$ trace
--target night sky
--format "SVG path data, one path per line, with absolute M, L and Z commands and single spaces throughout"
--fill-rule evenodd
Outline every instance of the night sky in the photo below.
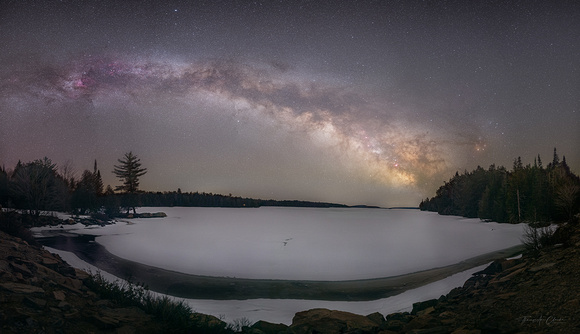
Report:
M 111 170 L 124 153 L 132 150 L 149 170 L 141 181 L 141 189 L 159 191 L 201 191 L 267 199 L 291 199 L 388 206 L 416 205 L 457 172 L 495 163 L 510 168 L 518 155 L 526 165 L 540 153 L 545 165 L 552 160 L 554 146 L 575 173 L 580 172 L 580 4 L 576 1 L 80 1 L 4 1 L 0 5 L 0 164 L 11 170 L 19 160 L 26 162 L 46 156 L 61 166 L 70 161 L 79 175 L 97 159 L 105 184 L 119 185 Z

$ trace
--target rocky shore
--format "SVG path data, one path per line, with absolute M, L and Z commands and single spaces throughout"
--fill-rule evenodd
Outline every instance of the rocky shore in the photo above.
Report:
M 117 307 L 110 301 L 102 298 L 88 287 L 85 282 L 89 275 L 85 272 L 71 267 L 57 256 L 37 246 L 31 245 L 19 238 L 14 237 L 0 231 L 0 333 L 94 333 L 109 332 L 130 333 L 163 331 L 159 323 L 137 307 Z
M 519 259 L 497 260 L 484 270 L 476 274 L 461 287 L 438 299 L 416 303 L 410 313 L 358 315 L 335 310 L 315 309 L 297 313 L 290 326 L 259 321 L 251 326 L 238 328 L 245 333 L 430 333 L 580 333 L 580 283 L 577 278 L 580 273 L 580 234 L 577 226 L 569 224 L 559 230 L 565 242 L 541 249 L 535 254 L 526 255 Z M 88 283 L 89 275 L 68 265 L 56 255 L 16 237 L 0 232 L 0 333 L 163 333 L 166 329 L 163 320 L 146 313 L 136 306 L 125 307 L 103 298 Z M 191 314 L 224 331 L 227 325 L 215 317 L 197 314 Z

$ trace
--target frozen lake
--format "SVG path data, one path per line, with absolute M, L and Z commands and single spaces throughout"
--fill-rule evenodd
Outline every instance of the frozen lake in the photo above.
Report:
M 117 256 L 145 264 L 188 274 L 245 278 L 305 280 L 352 280 L 393 276 L 453 264 L 475 256 L 520 244 L 523 225 L 485 223 L 477 219 L 469 219 L 413 210 L 360 209 L 350 208 L 291 208 L 273 207 L 251 208 L 141 208 L 141 212 L 166 212 L 167 218 L 132 219 L 109 226 L 86 228 L 82 225 L 70 232 L 97 235 L 96 241 Z
M 391 297 L 368 301 L 336 301 L 293 299 L 261 299 L 233 300 L 175 299 L 188 303 L 191 308 L 197 312 L 214 315 L 228 322 L 232 322 L 236 319 L 246 318 L 252 323 L 262 320 L 274 323 L 283 323 L 290 326 L 294 315 L 298 312 L 315 308 L 325 308 L 350 312 L 362 315 L 367 315 L 378 311 L 384 315 L 397 312 L 410 312 L 415 302 L 438 298 L 442 295 L 446 294 L 454 288 L 462 286 L 467 279 L 471 277 L 473 273 L 483 269 L 488 265 L 483 265 L 450 276 L 443 279 L 402 293 Z M 99 271 L 99 269 L 83 261 L 71 252 L 48 248 L 52 252 L 58 254 L 72 266 L 93 272 Z M 122 280 L 106 272 L 99 272 L 111 282 Z

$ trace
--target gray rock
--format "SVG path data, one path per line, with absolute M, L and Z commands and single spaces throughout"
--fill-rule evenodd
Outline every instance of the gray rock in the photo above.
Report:
M 290 328 L 295 334 L 310 333 L 369 333 L 378 331 L 379 327 L 375 322 L 364 316 L 342 311 L 323 309 L 313 309 L 308 311 L 298 312 L 294 317 Z
M 18 272 L 28 277 L 33 276 L 32 272 L 28 269 L 26 265 L 22 264 L 18 264 L 13 262 L 9 264 L 13 269 L 16 272 Z
M 7 282 L 5 283 L 0 283 L 0 288 L 2 288 L 11 292 L 16 293 L 33 294 L 35 293 L 44 294 L 44 290 L 42 288 L 30 285 L 12 282 Z
M 435 306 L 438 302 L 438 300 L 436 299 L 433 299 L 425 301 L 422 302 L 418 302 L 413 304 L 413 308 L 411 313 L 412 315 L 416 315 L 418 312 L 426 309 L 430 307 Z
M 373 313 L 366 316 L 366 317 L 380 326 L 384 324 L 386 321 L 384 317 L 381 313 L 377 312 L 375 312 Z
M 278 334 L 278 333 L 286 331 L 288 328 L 288 326 L 284 324 L 276 324 L 263 321 L 260 320 L 251 326 L 252 329 L 256 329 L 266 334 Z
M 58 291 L 53 291 L 53 295 L 56 300 L 60 301 L 64 301 L 66 298 L 65 292 L 61 290 L 56 290 Z

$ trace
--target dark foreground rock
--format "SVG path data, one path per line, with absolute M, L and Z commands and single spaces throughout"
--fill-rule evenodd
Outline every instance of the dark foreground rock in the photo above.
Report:
M 321 333 L 376 333 L 381 324 L 374 321 L 367 317 L 346 312 L 326 309 L 314 309 L 297 313 L 294 317 L 290 329 L 292 333 L 300 334 Z
M 102 298 L 85 283 L 89 276 L 86 272 L 71 267 L 57 256 L 37 246 L 30 245 L 25 241 L 0 231 L 0 333 L 148 333 L 165 333 L 166 329 L 164 322 L 146 313 L 138 307 L 125 307 L 117 305 L 112 301 Z M 215 322 L 221 329 L 227 325 L 215 317 L 203 315 L 206 323 Z

